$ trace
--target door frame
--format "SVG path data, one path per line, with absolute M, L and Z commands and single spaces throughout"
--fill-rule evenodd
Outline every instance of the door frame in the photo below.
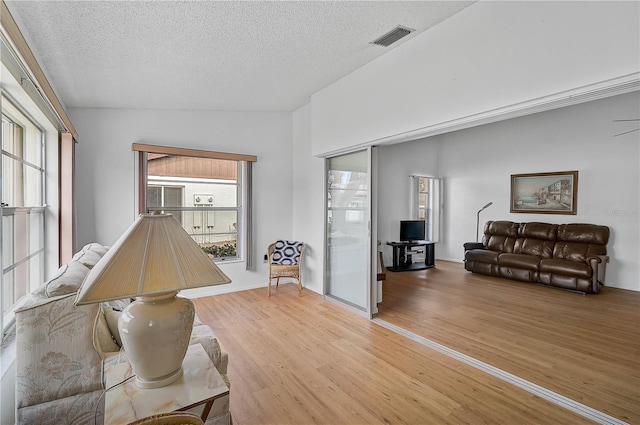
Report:
M 377 151 L 373 146 L 356 149 L 325 157 L 324 168 L 324 181 L 323 185 L 324 195 L 324 227 L 323 238 L 324 242 L 323 287 L 323 298 L 352 312 L 368 319 L 372 318 L 377 311 L 377 238 Z M 329 294 L 328 215 L 328 174 L 329 168 L 328 163 L 330 159 L 363 151 L 367 151 L 367 185 L 368 185 L 366 218 L 368 227 L 367 248 L 368 253 L 367 258 L 366 306 L 362 309 L 349 302 Z

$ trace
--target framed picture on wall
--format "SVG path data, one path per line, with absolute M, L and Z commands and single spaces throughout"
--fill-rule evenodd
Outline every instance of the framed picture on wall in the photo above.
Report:
M 578 171 L 566 171 L 562 172 L 553 172 L 526 174 L 517 174 L 511 175 L 511 213 L 529 213 L 562 214 L 573 215 L 577 214 L 577 197 Z

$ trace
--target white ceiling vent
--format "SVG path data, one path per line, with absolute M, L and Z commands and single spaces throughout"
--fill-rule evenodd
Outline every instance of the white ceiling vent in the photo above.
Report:
M 397 27 L 375 40 L 369 44 L 373 44 L 382 46 L 387 47 L 404 37 L 408 35 L 415 30 L 413 29 L 401 26 L 397 26 Z

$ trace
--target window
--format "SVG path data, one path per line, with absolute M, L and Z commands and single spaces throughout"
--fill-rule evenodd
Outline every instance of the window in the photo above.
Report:
M 425 220 L 426 227 L 425 232 L 426 239 L 435 242 L 439 241 L 440 200 L 441 179 L 432 177 L 420 176 L 412 176 L 412 180 L 415 203 L 414 212 L 416 219 Z
M 154 178 L 150 179 L 148 174 L 147 189 L 147 210 L 151 211 L 156 209 L 160 210 L 164 207 L 170 208 L 183 206 L 183 194 L 185 187 L 183 186 L 157 186 L 153 184 Z M 180 224 L 183 224 L 183 218 L 182 211 L 176 210 L 172 213 Z M 157 182 L 162 182 L 162 178 L 158 178 Z
M 0 289 L 2 304 L 2 328 L 11 323 L 14 309 L 30 291 L 43 282 L 44 270 L 45 241 L 44 158 L 44 132 L 3 95 L 1 100 L 2 108 L 2 160 L 0 166 L 2 189 L 0 197 L 2 216 L 0 231 L 2 242 L 2 252 L 0 263 L 2 271 Z
M 134 144 L 134 150 L 140 151 L 140 212 L 160 211 L 173 214 L 176 219 L 201 247 L 216 261 L 250 259 L 247 254 L 250 238 L 249 218 L 250 214 L 250 169 L 255 157 L 247 157 L 239 155 Z
M 157 210 L 173 214 L 176 219 L 193 238 L 209 255 L 218 260 L 239 259 L 242 246 L 238 247 L 237 224 L 242 214 L 242 195 L 241 162 L 237 161 L 174 155 L 147 155 L 147 198 L 146 212 Z
M 4 334 L 14 322 L 14 312 L 26 299 L 25 295 L 41 284 L 47 276 L 73 255 L 74 246 L 73 213 L 73 156 L 76 131 L 74 127 L 5 4 L 1 1 L 0 24 L 0 110 L 2 118 L 0 176 L 0 239 L 1 243 L 0 256 L 0 327 Z M 0 349 L 3 376 L 11 364 L 10 358 L 15 352 L 10 343 Z

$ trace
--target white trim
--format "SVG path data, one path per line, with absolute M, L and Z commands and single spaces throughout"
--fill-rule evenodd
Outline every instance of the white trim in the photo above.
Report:
M 332 304 L 340 307 L 356 315 L 369 320 L 373 320 L 368 312 L 360 309 L 360 308 L 353 305 L 345 301 L 326 293 L 323 297 L 324 300 Z
M 260 283 L 251 285 L 239 287 L 233 287 L 225 284 L 184 290 L 180 291 L 180 295 L 186 298 L 192 299 L 224 294 L 237 292 L 261 288 L 265 288 L 265 293 L 267 286 L 265 283 Z

